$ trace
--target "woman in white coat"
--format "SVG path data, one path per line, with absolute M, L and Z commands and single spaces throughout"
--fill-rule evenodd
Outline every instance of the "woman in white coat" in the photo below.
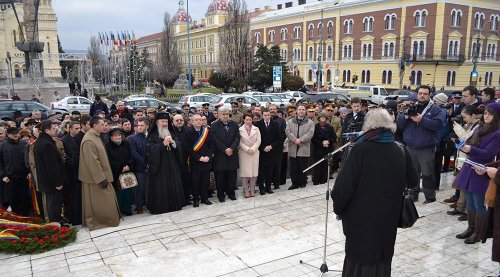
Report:
M 261 141 L 261 135 L 259 129 L 255 126 L 253 126 L 253 119 L 252 115 L 248 114 L 244 116 L 244 124 L 239 129 L 240 133 L 239 156 L 240 176 L 242 179 L 242 184 L 244 191 L 245 198 L 251 197 L 255 197 L 255 186 L 258 175 L 259 163 L 259 148 Z

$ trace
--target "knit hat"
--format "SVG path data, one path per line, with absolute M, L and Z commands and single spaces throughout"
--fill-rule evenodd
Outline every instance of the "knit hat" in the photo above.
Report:
M 500 103 L 498 102 L 494 102 L 489 104 L 488 103 L 487 108 L 493 109 L 496 114 L 497 117 L 500 118 Z
M 447 103 L 448 101 L 448 97 L 447 95 L 443 93 L 438 93 L 440 94 L 435 95 L 433 99 L 434 102 L 438 105 L 442 105 Z

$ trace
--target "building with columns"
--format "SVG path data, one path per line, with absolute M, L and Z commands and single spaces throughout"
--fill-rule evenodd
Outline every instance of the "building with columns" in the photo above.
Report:
M 278 45 L 281 49 L 282 57 L 293 70 L 294 74 L 301 75 L 308 85 L 312 86 L 316 79 L 316 69 L 320 58 L 322 66 L 322 84 L 354 86 L 363 83 L 382 85 L 387 88 L 396 89 L 404 85 L 414 87 L 420 84 L 434 85 L 438 89 L 442 87 L 448 90 L 458 90 L 468 85 L 476 56 L 477 56 L 478 87 L 500 87 L 500 56 L 499 52 L 500 2 L 496 0 L 479 0 L 475 1 L 459 0 L 340 0 L 313 1 L 299 0 L 278 5 L 276 10 L 266 12 L 252 19 L 251 25 L 254 47 L 261 43 L 268 46 Z M 358 81 L 353 83 L 355 75 Z
M 8 65 L 6 61 L 7 52 L 10 52 L 12 59 L 12 76 L 19 78 L 27 75 L 24 54 L 16 48 L 15 43 L 21 40 L 21 34 L 19 26 L 10 0 L 0 0 L 0 37 L 3 37 L 0 41 L 0 78 L 8 78 Z M 39 10 L 38 35 L 39 41 L 44 43 L 44 53 L 59 54 L 58 50 L 57 29 L 57 17 L 52 5 L 52 0 L 41 0 Z M 58 59 L 47 59 L 43 59 L 43 73 L 45 77 L 52 78 L 61 78 L 61 70 Z M 24 14 L 23 5 L 21 0 L 15 0 L 14 3 L 19 19 L 22 24 Z

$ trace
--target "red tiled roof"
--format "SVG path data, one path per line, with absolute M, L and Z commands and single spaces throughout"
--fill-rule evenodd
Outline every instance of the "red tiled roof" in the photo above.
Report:
M 137 44 L 148 42 L 161 40 L 163 32 L 158 32 L 160 33 L 156 33 L 149 35 L 148 35 L 141 37 L 137 40 Z

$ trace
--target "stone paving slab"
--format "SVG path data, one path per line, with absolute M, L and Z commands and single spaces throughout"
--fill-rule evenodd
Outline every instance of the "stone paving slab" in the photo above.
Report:
M 199 276 L 320 276 L 319 267 L 323 262 L 323 247 L 326 204 L 324 197 L 327 185 L 309 186 L 303 189 L 288 191 L 287 184 L 273 194 L 244 199 L 240 189 L 238 200 L 219 203 L 214 198 L 214 205 L 197 208 L 187 207 L 177 212 L 159 215 L 142 214 L 126 217 L 118 227 L 90 231 L 80 228 L 76 242 L 63 248 L 36 255 L 16 255 L 0 254 L 0 272 L 8 272 L 10 276 Z M 447 205 L 438 201 L 424 206 L 421 202 L 416 205 L 422 217 L 413 228 L 398 230 L 392 276 L 460 276 L 469 277 L 493 275 L 498 272 L 498 264 L 491 261 L 491 240 L 484 244 L 467 245 L 453 236 L 466 229 L 466 223 L 457 221 L 456 217 L 446 215 Z M 331 271 L 323 276 L 340 276 L 343 264 L 345 238 L 342 232 L 341 222 L 336 220 L 331 207 L 328 207 L 329 215 L 326 261 Z M 445 199 L 453 193 L 449 185 L 452 178 L 451 174 L 444 174 L 442 190 L 437 193 L 438 199 Z

